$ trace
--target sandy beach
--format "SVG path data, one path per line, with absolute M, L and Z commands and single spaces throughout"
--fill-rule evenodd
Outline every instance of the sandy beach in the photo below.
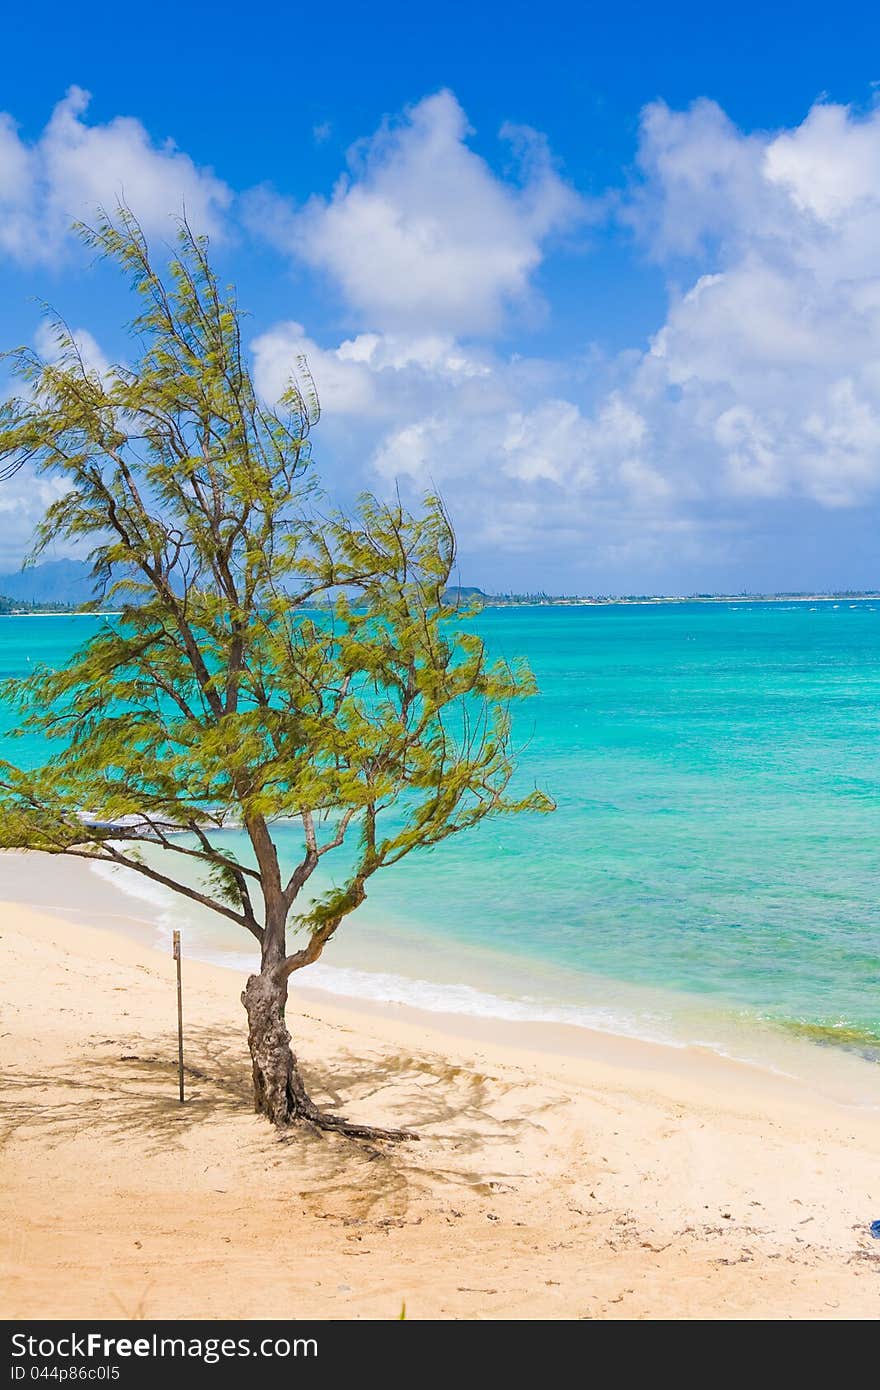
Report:
M 392 1007 L 354 1008 L 306 990 L 295 995 L 289 1021 L 314 1095 L 356 1118 L 417 1129 L 420 1142 L 383 1151 L 296 1130 L 284 1140 L 251 1112 L 240 977 L 228 969 L 186 961 L 187 1102 L 177 1102 L 173 961 L 125 934 L 7 904 L 1 907 L 3 947 L 2 1315 L 8 1318 L 397 1318 L 405 1302 L 407 1318 L 621 1319 L 872 1318 L 880 1312 L 880 1245 L 867 1230 L 880 1211 L 880 1109 L 839 1103 L 799 1083 L 694 1050 L 678 1050 L 595 1035 L 577 1057 L 529 1026 L 514 1030 Z

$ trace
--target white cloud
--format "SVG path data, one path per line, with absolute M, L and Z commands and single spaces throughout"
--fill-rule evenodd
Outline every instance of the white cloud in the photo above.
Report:
M 29 255 L 32 234 L 33 202 L 31 159 L 30 153 L 20 140 L 14 123 L 10 116 L 0 112 L 0 250 L 17 258 Z
M 20 566 L 30 539 L 49 506 L 67 491 L 67 481 L 60 478 L 36 477 L 30 469 L 26 469 L 0 484 L 0 573 L 8 573 Z
M 119 116 L 104 124 L 89 125 L 85 118 L 90 95 L 74 86 L 57 106 L 40 138 L 30 145 L 21 138 L 10 116 L 0 113 L 0 250 L 24 263 L 56 259 L 61 254 L 72 220 L 93 218 L 98 205 L 112 210 L 121 198 L 131 207 L 148 233 L 167 235 L 170 217 L 184 208 L 195 229 L 217 236 L 223 227 L 223 215 L 233 198 L 230 190 L 210 170 L 200 168 L 170 141 L 156 145 L 138 119 Z
M 278 325 L 255 340 L 252 345 L 255 381 L 260 394 L 270 401 L 277 401 L 297 374 L 297 359 L 305 355 L 309 371 L 315 380 L 322 409 L 327 413 L 364 415 L 372 413 L 375 405 L 375 385 L 370 371 L 355 360 L 347 359 L 344 353 L 345 343 L 338 349 L 323 350 L 309 337 L 300 323 L 290 321 Z
M 868 215 L 875 214 L 880 191 L 880 108 L 863 119 L 855 118 L 849 109 L 840 105 L 822 104 L 814 107 L 799 128 L 780 134 L 767 145 L 764 160 L 764 174 L 769 181 L 784 188 L 799 211 L 811 213 L 822 222 L 834 224 L 861 211 Z
M 468 543 L 512 550 L 541 546 L 552 527 L 570 558 L 589 547 L 631 563 L 634 548 L 669 547 L 709 562 L 729 553 L 755 518 L 793 498 L 839 510 L 880 494 L 880 112 L 861 116 L 844 107 L 819 105 L 792 131 L 741 133 L 715 104 L 703 100 L 681 113 L 656 103 L 644 112 L 639 151 L 640 180 L 623 201 L 621 216 L 682 289 L 671 288 L 668 312 L 646 350 L 603 365 L 615 384 L 592 400 L 579 373 L 566 364 L 520 360 L 457 344 L 453 333 L 494 324 L 513 284 L 521 294 L 540 251 L 539 222 L 523 214 L 524 192 L 502 187 L 467 147 L 464 117 L 452 98 L 443 94 L 414 109 L 404 126 L 385 129 L 363 150 L 355 177 L 290 222 L 288 244 L 335 272 L 349 303 L 372 329 L 325 351 L 296 330 L 284 346 L 308 352 L 331 423 L 334 411 L 348 418 L 346 441 L 369 458 L 376 479 L 443 487 Z M 281 343 L 265 334 L 257 351 L 267 383 Z M 505 259 L 504 251 L 526 246 L 521 261 Z M 479 265 L 480 287 L 473 289 L 467 276 Z
M 110 375 L 111 365 L 94 336 L 87 330 L 81 327 L 69 331 L 82 361 L 87 371 L 96 371 L 103 376 Z M 37 352 L 46 362 L 59 362 L 64 352 L 58 340 L 58 335 L 50 322 L 42 322 L 38 328 L 34 339 Z
M 530 482 L 545 480 L 561 485 L 578 487 L 589 486 L 595 479 L 595 465 L 592 457 L 594 432 L 575 404 L 561 399 L 548 399 L 527 413 L 517 410 L 508 414 L 502 447 L 506 456 L 504 471 L 508 476 Z
M 324 412 L 330 420 L 337 416 L 373 416 L 384 421 L 397 419 L 402 411 L 420 409 L 431 394 L 452 392 L 466 389 L 475 381 L 486 381 L 493 376 L 488 359 L 442 335 L 412 337 L 399 334 L 364 333 L 343 341 L 337 348 L 324 349 L 307 335 L 302 325 L 290 320 L 257 337 L 252 344 L 257 389 L 269 400 L 277 400 L 296 371 L 297 358 L 305 356 Z
M 537 272 L 552 240 L 585 215 L 585 205 L 560 176 L 539 136 L 507 126 L 516 175 L 498 175 L 475 151 L 464 113 L 451 93 L 441 91 L 359 144 L 333 194 L 296 208 L 264 192 L 250 200 L 250 220 L 300 263 L 326 272 L 340 293 L 350 334 L 326 336 L 287 318 L 252 343 L 258 389 L 270 399 L 280 396 L 299 354 L 307 357 L 325 412 L 315 451 L 353 486 L 441 487 L 471 552 L 539 553 L 570 569 L 588 554 L 599 564 L 632 566 L 636 552 L 712 564 L 786 507 L 810 507 L 823 516 L 880 497 L 880 114 L 820 103 L 788 131 L 743 132 L 711 101 L 676 112 L 657 102 L 643 112 L 636 183 L 618 201 L 619 220 L 669 276 L 669 304 L 646 350 L 560 361 L 502 354 L 492 342 L 513 308 L 535 304 Z M 123 191 L 151 231 L 184 199 L 196 220 L 216 232 L 232 194 L 172 146 L 156 147 L 138 122 L 124 118 L 89 127 L 82 94 L 72 91 L 35 145 L 24 144 L 8 117 L 0 117 L 0 248 L 21 259 L 58 254 L 68 214 Z
M 464 111 L 450 91 L 441 91 L 410 108 L 402 121 L 388 122 L 350 153 L 350 172 L 339 180 L 330 199 L 314 197 L 299 212 L 267 195 L 254 205 L 252 216 L 268 236 L 308 265 L 326 272 L 341 290 L 348 308 L 372 329 L 464 333 L 491 331 L 509 305 L 524 303 L 531 296 L 530 278 L 542 260 L 544 241 L 553 233 L 571 227 L 582 213 L 581 200 L 557 173 L 543 140 L 533 132 L 507 125 L 501 134 L 512 146 L 520 168 L 517 182 L 500 179 L 467 143 L 470 132 Z
M 702 101 L 681 113 L 656 104 L 645 112 L 639 158 L 644 177 L 625 213 L 654 256 L 682 278 L 685 257 L 696 258 L 702 270 L 685 293 L 673 294 L 667 318 L 648 349 L 625 376 L 620 389 L 647 421 L 643 455 L 681 498 L 778 498 L 801 495 L 825 506 L 853 505 L 880 491 L 880 110 L 862 116 L 843 106 L 817 104 L 796 129 L 763 135 L 740 133 L 713 103 Z
M 359 483 L 384 489 L 396 482 L 416 494 L 437 484 L 447 494 L 463 537 L 475 545 L 498 544 L 514 549 L 530 545 L 551 520 L 566 536 L 590 525 L 590 511 L 615 499 L 631 515 L 648 506 L 656 511 L 666 492 L 665 483 L 640 456 L 646 427 L 637 410 L 615 395 L 593 417 L 561 389 L 577 384 L 568 371 L 547 363 L 464 348 L 450 339 L 408 338 L 404 335 L 362 334 L 328 350 L 309 340 L 299 324 L 285 324 L 254 342 L 257 387 L 271 400 L 281 396 L 297 354 L 306 353 L 325 412 L 316 446 L 322 458 L 342 459 L 342 474 L 352 467 Z
M 32 542 L 36 528 L 49 506 L 69 489 L 68 475 L 39 474 L 31 463 L 26 463 L 22 468 L 0 484 L 0 574 L 10 572 L 19 567 Z M 75 328 L 69 331 L 86 369 L 108 376 L 113 368 L 93 334 L 85 328 Z M 42 321 L 34 334 L 34 347 L 44 362 L 55 363 L 61 361 L 67 346 L 62 348 L 58 333 L 50 321 Z M 69 554 L 83 558 L 88 548 L 83 541 L 57 545 L 52 554 L 58 558 Z M 20 395 L 32 392 L 35 386 L 9 380 L 3 384 L 3 395 Z

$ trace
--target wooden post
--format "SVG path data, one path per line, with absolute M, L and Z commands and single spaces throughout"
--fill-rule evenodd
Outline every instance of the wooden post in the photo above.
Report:
M 173 934 L 173 957 L 176 962 L 177 984 L 178 1053 L 179 1095 L 180 1103 L 184 1102 L 183 1022 L 180 932 L 174 929 Z

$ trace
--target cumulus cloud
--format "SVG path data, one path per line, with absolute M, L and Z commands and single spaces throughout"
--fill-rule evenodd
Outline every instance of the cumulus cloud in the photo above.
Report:
M 70 336 L 87 371 L 97 372 L 102 376 L 108 376 L 111 371 L 111 365 L 93 334 L 83 327 L 70 330 Z M 37 351 L 46 362 L 59 362 L 63 354 L 56 330 L 50 322 L 43 322 L 37 330 L 34 340 Z
M 360 363 L 345 356 L 346 343 L 335 349 L 323 349 L 307 335 L 303 325 L 294 321 L 279 323 L 252 343 L 256 388 L 265 399 L 276 403 L 297 374 L 297 360 L 305 356 L 311 374 L 316 383 L 322 408 L 329 415 L 371 415 L 376 407 L 376 390 L 372 374 Z
M 591 524 L 589 512 L 609 499 L 630 518 L 647 498 L 655 511 L 665 485 L 639 457 L 645 426 L 637 411 L 619 397 L 612 397 L 593 415 L 563 392 L 577 383 L 570 369 L 539 360 L 501 356 L 487 348 L 465 347 L 450 337 L 414 337 L 365 333 L 326 349 L 308 338 L 301 325 L 288 322 L 257 338 L 253 345 L 257 389 L 275 401 L 283 391 L 299 354 L 307 357 L 325 411 L 317 447 L 321 456 L 340 459 L 355 472 L 357 483 L 384 490 L 397 483 L 413 495 L 440 485 L 453 507 L 462 536 L 476 546 L 491 543 L 517 550 L 531 545 L 551 522 L 566 536 Z
M 530 279 L 541 261 L 546 238 L 573 225 L 583 212 L 582 200 L 557 172 L 543 138 L 528 129 L 506 125 L 502 131 L 519 166 L 514 182 L 498 177 L 468 143 L 470 131 L 465 114 L 452 92 L 442 91 L 409 108 L 402 120 L 386 123 L 350 152 L 350 170 L 339 180 L 330 199 L 312 197 L 300 211 L 268 195 L 253 205 L 252 217 L 276 243 L 335 281 L 353 315 L 373 329 L 465 333 L 493 330 L 508 306 L 525 302 L 532 293 Z
M 818 104 L 794 130 L 755 135 L 739 132 L 715 104 L 703 100 L 682 113 L 657 103 L 644 112 L 639 156 L 642 178 L 623 214 L 652 254 L 680 279 L 691 273 L 691 286 L 672 294 L 667 319 L 619 389 L 647 422 L 641 456 L 681 497 L 777 498 L 802 495 L 826 506 L 852 505 L 880 491 L 880 111 L 862 115 L 840 105 Z
M 610 359 L 589 346 L 590 308 L 585 304 L 583 353 L 562 361 L 500 352 L 499 329 L 511 327 L 511 310 L 536 304 L 538 270 L 556 238 L 587 216 L 586 204 L 562 178 L 542 138 L 525 128 L 504 127 L 515 173 L 502 176 L 476 153 L 465 115 L 452 93 L 440 91 L 358 144 L 331 196 L 295 206 L 265 191 L 249 198 L 249 220 L 297 263 L 325 273 L 337 288 L 350 333 L 329 335 L 288 317 L 258 335 L 252 345 L 258 389 L 277 400 L 300 354 L 307 357 L 325 411 L 316 451 L 354 486 L 442 487 L 471 553 L 536 554 L 573 572 L 585 555 L 622 570 L 651 553 L 708 567 L 784 516 L 833 518 L 880 496 L 880 108 L 865 112 L 821 102 L 790 130 L 741 131 L 714 102 L 703 100 L 680 112 L 658 102 L 643 111 L 634 180 L 618 198 L 610 236 L 633 238 L 669 279 L 668 305 L 647 346 Z M 139 122 L 124 118 L 89 126 L 84 93 L 73 90 L 35 144 L 25 144 L 9 117 L 0 117 L 0 249 L 21 260 L 57 256 L 69 216 L 122 192 L 152 231 L 184 200 L 195 222 L 214 233 L 222 227 L 232 194 L 173 146 L 155 146 Z
M 0 574 L 11 572 L 19 568 L 31 545 L 36 528 L 49 506 L 68 490 L 69 480 L 66 475 L 39 474 L 31 463 L 27 463 L 0 485 Z M 111 374 L 113 367 L 94 335 L 84 327 L 68 330 L 86 370 L 106 376 Z M 47 363 L 61 363 L 66 352 L 59 340 L 59 333 L 50 321 L 46 320 L 39 325 L 34 335 L 33 344 L 39 356 Z M 89 547 L 81 542 L 70 542 L 53 548 L 52 555 L 57 558 L 72 554 L 83 559 Z M 2 394 L 6 396 L 28 394 L 35 388 L 20 381 L 8 380 L 3 383 Z
M 71 221 L 91 219 L 99 205 L 112 209 L 121 198 L 132 208 L 148 233 L 167 234 L 170 216 L 184 208 L 195 229 L 217 236 L 222 230 L 224 213 L 232 201 L 232 192 L 210 170 L 198 167 L 187 154 L 177 149 L 171 141 L 156 145 L 142 124 L 134 118 L 119 116 L 104 124 L 89 124 L 86 117 L 90 94 L 74 86 L 56 107 L 39 139 L 31 144 L 22 139 L 10 115 L 0 114 L 0 251 L 23 263 L 54 260 L 61 254 Z
M 880 493 L 880 114 L 820 103 L 790 131 L 743 132 L 711 101 L 679 112 L 657 102 L 642 113 L 637 180 L 619 202 L 619 219 L 670 276 L 669 309 L 646 348 L 602 365 L 612 384 L 596 395 L 570 364 L 500 357 L 488 348 L 462 347 L 455 336 L 496 325 L 504 303 L 525 295 L 546 231 L 573 214 L 569 196 L 543 155 L 517 191 L 501 184 L 468 147 L 464 116 L 452 97 L 443 93 L 414 108 L 403 125 L 386 127 L 360 151 L 354 170 L 328 202 L 315 202 L 287 222 L 286 245 L 334 274 L 349 303 L 369 329 L 331 349 L 318 348 L 297 325 L 287 325 L 257 342 L 258 365 L 267 389 L 277 382 L 284 355 L 306 351 L 328 408 L 362 427 L 350 434 L 377 481 L 443 486 L 468 538 L 512 551 L 540 545 L 553 527 L 570 556 L 590 545 L 631 564 L 633 548 L 674 547 L 711 563 L 787 499 L 840 510 Z
M 493 374 L 490 355 L 462 347 L 451 336 L 361 333 L 328 350 L 318 345 L 298 322 L 290 321 L 275 326 L 252 342 L 256 387 L 268 400 L 277 401 L 296 372 L 297 359 L 304 356 L 315 382 L 322 408 L 328 416 L 371 416 L 381 420 L 394 420 L 403 411 L 423 406 L 428 395 L 442 392 L 454 409 L 454 393 L 466 389 L 476 380 L 487 382 Z
M 822 104 L 814 107 L 800 127 L 790 132 L 782 132 L 766 146 L 763 167 L 766 178 L 786 191 L 799 211 L 813 214 L 819 221 L 833 225 L 860 212 L 870 217 L 873 210 L 875 217 L 880 183 L 880 111 L 876 110 L 864 118 L 854 117 L 850 109 L 840 105 Z
M 20 568 L 35 530 L 50 505 L 63 495 L 67 488 L 66 480 L 60 478 L 38 477 L 28 468 L 15 475 L 0 486 L 0 574 L 13 572 Z

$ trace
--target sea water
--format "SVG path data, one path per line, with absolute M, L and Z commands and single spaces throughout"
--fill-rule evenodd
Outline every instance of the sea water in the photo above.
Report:
M 541 691 L 515 712 L 519 787 L 541 786 L 556 798 L 555 814 L 492 821 L 373 877 L 365 906 L 342 926 L 307 982 L 340 992 L 459 1013 L 560 1021 L 677 1043 L 695 1042 L 753 1057 L 796 1034 L 880 1058 L 880 835 L 880 602 L 840 600 L 486 608 L 475 621 L 493 654 L 529 660 Z M 141 896 L 159 931 L 184 923 L 194 953 L 249 969 L 252 943 L 245 932 L 137 877 L 112 872 L 117 887 Z M 0 674 L 17 676 L 39 664 L 62 665 L 100 618 L 14 617 L 0 620 Z M 47 750 L 32 737 L 0 740 L 0 755 L 33 765 Z M 292 864 L 301 852 L 302 832 L 292 823 L 278 828 L 282 855 Z M 9 729 L 13 715 L 4 708 L 0 728 Z

